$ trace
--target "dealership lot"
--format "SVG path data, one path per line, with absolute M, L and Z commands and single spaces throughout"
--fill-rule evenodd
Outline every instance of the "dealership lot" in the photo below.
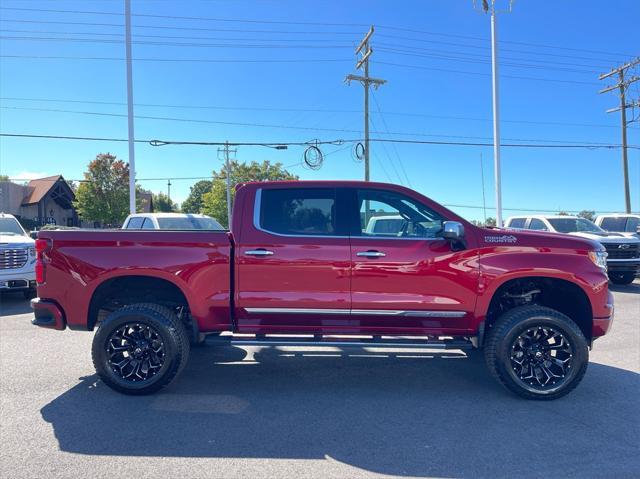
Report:
M 462 352 L 399 351 L 325 348 L 195 348 L 184 374 L 163 393 L 145 397 L 128 397 L 117 394 L 96 379 L 90 357 L 91 333 L 48 331 L 31 326 L 28 304 L 19 294 L 2 296 L 0 328 L 0 472 L 5 477 L 280 477 L 470 477 L 637 477 L 640 465 L 637 449 L 640 433 L 640 280 L 630 286 L 615 287 L 616 317 L 612 333 L 596 342 L 586 377 L 578 389 L 563 399 L 549 403 L 518 400 L 490 378 L 480 357 L 467 358 Z

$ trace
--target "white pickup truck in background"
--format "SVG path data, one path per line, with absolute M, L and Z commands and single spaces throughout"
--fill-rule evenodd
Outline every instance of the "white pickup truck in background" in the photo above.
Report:
M 581 217 L 566 215 L 528 215 L 528 216 L 509 217 L 505 223 L 505 228 L 553 232 L 578 236 L 600 242 L 605 248 L 607 252 L 607 267 L 609 279 L 612 283 L 622 285 L 631 284 L 640 270 L 640 239 L 634 235 L 627 235 L 620 233 L 606 231 L 593 222 Z
M 608 214 L 606 215 L 598 215 L 594 221 L 596 225 L 609 232 L 619 233 L 627 237 L 636 237 L 640 238 L 640 215 L 636 214 Z
M 27 300 L 35 296 L 36 287 L 35 278 L 35 265 L 36 261 L 35 246 L 35 241 L 29 237 L 18 221 L 13 215 L 0 213 L 0 292 L 7 291 L 22 291 Z

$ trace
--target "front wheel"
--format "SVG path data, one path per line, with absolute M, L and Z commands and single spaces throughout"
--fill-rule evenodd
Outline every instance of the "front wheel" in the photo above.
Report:
M 588 364 L 588 347 L 586 339 L 579 328 L 570 318 L 559 312 L 549 308 L 540 306 L 523 306 L 509 311 L 499 318 L 489 333 L 485 346 L 485 360 L 492 375 L 508 389 L 522 397 L 529 399 L 548 400 L 559 398 L 573 390 L 583 378 Z
M 611 282 L 617 285 L 626 285 L 630 284 L 634 281 L 635 277 L 635 272 L 609 272 L 609 278 Z
M 105 384 L 119 392 L 132 395 L 140 395 L 153 393 L 167 385 L 178 375 L 187 363 L 190 348 L 188 339 L 184 326 L 172 311 L 162 306 L 149 303 L 141 303 L 124 307 L 110 314 L 100 326 L 94 338 L 92 346 L 92 358 L 97 373 Z

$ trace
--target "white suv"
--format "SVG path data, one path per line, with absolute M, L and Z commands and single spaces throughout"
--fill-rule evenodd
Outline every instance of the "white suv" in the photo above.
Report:
M 506 228 L 527 230 L 544 231 L 574 235 L 598 241 L 604 246 L 608 254 L 607 261 L 607 266 L 609 278 L 614 284 L 631 284 L 640 270 L 640 240 L 636 237 L 628 237 L 619 233 L 609 233 L 587 219 L 575 216 L 563 215 L 531 215 L 525 216 L 509 217 L 505 223 Z
M 22 291 L 26 299 L 34 297 L 36 285 L 35 278 L 35 264 L 36 260 L 35 241 L 29 237 L 18 221 L 13 215 L 0 213 L 0 291 Z
M 200 214 L 170 213 L 142 213 L 140 214 L 133 214 L 128 216 L 123 224 L 122 229 L 143 229 L 166 230 L 225 230 L 214 218 Z

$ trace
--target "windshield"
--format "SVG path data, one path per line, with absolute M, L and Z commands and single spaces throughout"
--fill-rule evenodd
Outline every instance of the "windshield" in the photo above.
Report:
M 582 218 L 572 218 L 552 218 L 548 220 L 557 232 L 565 233 L 582 232 L 601 233 L 605 231 L 589 220 Z
M 0 218 L 0 234 L 10 235 L 27 236 L 17 220 L 14 218 Z
M 212 218 L 206 217 L 199 217 L 187 216 L 185 217 L 161 217 L 157 218 L 160 229 L 165 230 L 225 230 L 217 221 Z

